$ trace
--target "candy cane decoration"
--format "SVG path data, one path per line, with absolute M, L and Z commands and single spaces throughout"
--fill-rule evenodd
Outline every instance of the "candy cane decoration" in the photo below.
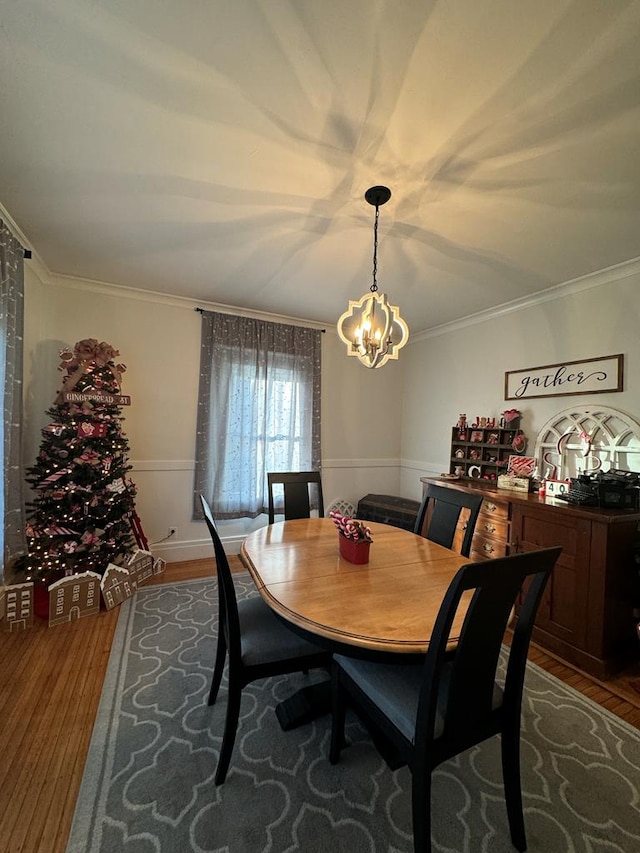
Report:
M 337 510 L 333 510 L 328 513 L 341 535 L 348 539 L 357 540 L 372 541 L 371 530 L 361 522 L 350 517 L 344 516 Z
M 50 525 L 45 527 L 43 532 L 48 535 L 79 535 L 78 531 L 63 527 L 55 525 Z
M 71 473 L 72 468 L 63 468 L 53 473 L 44 479 L 36 488 L 43 489 L 57 481 L 67 474 Z

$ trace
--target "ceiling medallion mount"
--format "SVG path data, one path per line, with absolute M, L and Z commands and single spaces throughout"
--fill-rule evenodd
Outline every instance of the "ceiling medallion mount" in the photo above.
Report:
M 377 277 L 377 256 L 379 207 L 385 204 L 391 197 L 391 191 L 385 186 L 373 186 L 365 192 L 365 200 L 375 208 L 374 231 L 373 279 L 370 291 L 357 300 L 350 300 L 348 309 L 339 318 L 337 326 L 339 336 L 346 345 L 348 356 L 356 356 L 367 368 L 377 368 L 383 366 L 389 359 L 397 359 L 399 350 L 407 343 L 409 335 L 407 324 L 401 317 L 397 306 L 390 305 L 386 294 L 378 292 Z
M 367 202 L 373 206 L 378 207 L 384 205 L 391 197 L 391 192 L 389 188 L 382 186 L 376 186 L 370 188 L 366 191 L 364 196 Z

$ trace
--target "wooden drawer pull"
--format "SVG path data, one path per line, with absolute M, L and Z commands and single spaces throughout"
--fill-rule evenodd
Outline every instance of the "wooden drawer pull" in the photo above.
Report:
M 494 547 L 489 543 L 483 543 L 483 551 L 490 554 L 494 552 Z
M 494 533 L 497 529 L 495 525 L 492 524 L 487 522 L 483 526 L 485 531 L 489 532 L 490 533 Z
M 487 503 L 486 505 L 486 509 L 490 512 L 495 512 L 498 508 L 496 504 L 492 503 Z

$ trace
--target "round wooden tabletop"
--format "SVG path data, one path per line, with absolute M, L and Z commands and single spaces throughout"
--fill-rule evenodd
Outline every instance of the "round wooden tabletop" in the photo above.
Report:
M 248 536 L 242 545 L 241 554 L 262 597 L 274 611 L 291 624 L 337 646 L 353 646 L 371 651 L 413 654 L 426 652 L 438 610 L 448 586 L 459 568 L 470 560 L 420 536 L 393 526 L 373 522 L 369 524 L 372 534 L 369 563 L 353 564 L 340 557 L 338 546 L 338 533 L 332 521 L 324 517 L 280 522 L 259 529 Z M 463 617 L 462 611 L 452 628 L 451 641 L 456 641 Z

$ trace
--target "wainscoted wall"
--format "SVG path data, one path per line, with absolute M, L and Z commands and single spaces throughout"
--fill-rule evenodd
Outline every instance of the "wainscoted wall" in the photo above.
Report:
M 580 399 L 584 405 L 604 404 L 640 417 L 640 263 L 634 262 L 552 290 L 536 301 L 512 303 L 501 310 L 413 337 L 398 360 L 372 372 L 348 357 L 331 324 L 323 338 L 322 416 L 323 480 L 326 506 L 339 497 L 355 502 L 369 492 L 420 498 L 420 476 L 447 470 L 451 427 L 463 411 L 469 416 L 499 414 L 506 406 L 503 393 L 504 371 L 623 352 L 625 356 L 625 388 L 622 393 L 530 400 L 523 405 L 523 427 L 531 439 L 551 415 Z M 200 319 L 191 301 L 89 281 L 51 276 L 35 256 L 25 267 L 25 357 L 24 462 L 29 467 L 39 449 L 41 431 L 62 376 L 57 370 L 59 349 L 85 337 L 96 337 L 117 347 L 127 368 L 122 390 L 133 398 L 131 407 L 123 410 L 133 466 L 132 477 L 138 488 L 137 510 L 155 553 L 171 561 L 208 556 L 211 552 L 202 523 L 191 521 L 196 409 L 199 374 Z M 237 551 L 244 535 L 264 519 L 221 523 L 221 533 L 229 552 Z M 171 525 L 177 527 L 177 535 L 161 543 Z M 233 309 L 200 303 L 203 307 Z
M 210 539 L 204 523 L 191 519 L 191 503 L 185 499 L 193 493 L 194 461 L 147 460 L 143 461 L 132 460 L 133 469 L 130 475 L 138 488 L 137 510 L 154 554 L 170 562 L 208 557 L 212 552 Z M 322 472 L 325 507 L 338 498 L 351 501 L 355 505 L 368 492 L 398 494 L 400 459 L 391 459 L 327 460 L 323 463 Z M 227 553 L 238 553 L 242 541 L 248 533 L 267 523 L 266 515 L 253 519 L 242 519 L 218 522 Z M 177 532 L 170 539 L 166 539 L 169 527 L 177 527 Z
M 211 551 L 203 523 L 192 521 L 196 411 L 199 379 L 200 319 L 193 302 L 92 282 L 51 276 L 35 261 L 26 266 L 25 389 L 25 467 L 33 463 L 40 444 L 40 430 L 48 421 L 45 411 L 52 403 L 61 380 L 58 351 L 84 337 L 96 337 L 117 347 L 128 369 L 123 378 L 123 391 L 132 397 L 132 406 L 123 409 L 124 427 L 130 443 L 131 475 L 138 489 L 137 507 L 148 541 L 158 543 L 153 552 L 171 561 L 207 556 Z M 402 391 L 402 366 L 396 361 L 381 371 L 369 371 L 348 357 L 332 326 L 323 337 L 322 370 L 322 416 L 323 486 L 327 505 L 337 497 L 356 501 L 368 492 L 397 493 L 399 486 Z M 221 522 L 220 531 L 229 551 L 237 551 L 246 532 L 265 520 Z M 171 525 L 177 528 L 176 535 L 161 543 Z
M 493 316 L 482 315 L 418 337 L 403 351 L 404 387 L 412 391 L 403 395 L 400 493 L 408 497 L 420 497 L 420 475 L 448 471 L 451 429 L 462 412 L 472 421 L 477 416 L 494 416 L 507 408 L 516 407 L 522 411 L 522 427 L 530 440 L 529 447 L 532 451 L 537 434 L 554 414 L 573 406 L 583 408 L 612 407 L 639 419 L 640 413 L 640 263 L 636 261 L 551 290 L 542 298 L 511 303 Z M 623 392 L 533 399 L 517 402 L 504 400 L 504 373 L 508 371 L 623 352 L 625 359 Z

